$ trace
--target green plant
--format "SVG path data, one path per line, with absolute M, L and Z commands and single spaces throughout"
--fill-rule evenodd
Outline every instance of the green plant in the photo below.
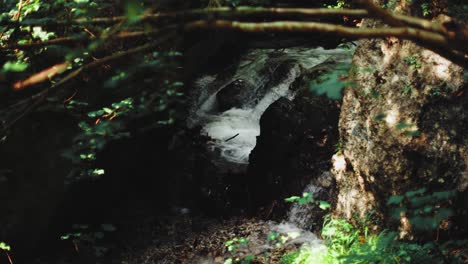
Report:
M 416 190 L 407 192 L 401 195 L 396 195 L 392 196 L 388 199 L 387 204 L 391 209 L 390 211 L 392 219 L 399 220 L 402 215 L 406 215 L 411 223 L 414 230 L 419 231 L 425 231 L 437 229 L 442 221 L 453 215 L 453 210 L 447 206 L 449 201 L 457 194 L 455 190 L 444 191 L 429 193 L 426 188 L 421 188 Z
M 342 154 L 343 152 L 343 142 L 344 141 L 340 140 L 334 145 L 335 149 L 335 153 L 338 154 Z
M 104 255 L 108 251 L 107 247 L 103 245 L 102 241 L 104 238 L 106 233 L 114 232 L 117 229 L 111 224 L 101 224 L 97 229 L 91 230 L 91 227 L 88 225 L 79 224 L 75 224 L 71 227 L 73 231 L 64 235 L 59 238 L 62 240 L 68 240 L 72 242 L 77 253 L 79 252 L 80 246 L 88 246 L 93 248 L 95 257 L 100 257 Z
M 405 86 L 403 89 L 402 93 L 408 95 L 412 94 L 413 90 L 413 87 L 411 86 Z
M 395 8 L 397 3 L 398 3 L 398 0 L 389 0 L 389 2 L 388 0 L 386 4 L 385 2 L 382 6 L 384 8 L 389 9 L 391 10 Z
M 418 56 L 414 55 L 415 56 L 410 56 L 406 57 L 403 59 L 406 64 L 410 66 L 412 66 L 416 69 L 420 69 L 422 65 L 420 61 L 419 60 Z
M 337 257 L 344 254 L 348 253 L 350 249 L 354 242 L 359 240 L 361 231 L 345 220 L 334 218 L 329 215 L 325 216 L 321 237 L 327 241 L 327 246 L 330 251 L 330 253 L 333 257 Z M 367 236 L 367 229 L 365 232 L 365 236 Z
M 233 252 L 243 247 L 247 247 L 249 243 L 249 239 L 242 237 L 238 237 L 240 238 L 234 238 L 225 242 L 224 244 L 227 249 L 229 252 Z M 248 255 L 240 257 L 241 256 L 233 257 L 229 258 L 225 260 L 224 264 L 230 264 L 234 263 L 249 264 L 255 257 L 254 255 L 248 254 Z
M 326 5 L 327 8 L 332 9 L 337 9 L 344 8 L 347 4 L 346 5 L 346 0 L 337 0 L 336 3 L 337 4 L 331 5 Z
M 286 198 L 285 199 L 286 202 L 294 203 L 298 203 L 300 205 L 312 204 L 316 205 L 323 210 L 330 208 L 330 204 L 328 202 L 320 200 L 315 200 L 313 197 L 312 193 L 304 192 L 302 196 L 303 197 L 297 196 L 293 196 Z
M 428 93 L 430 97 L 439 97 L 450 94 L 451 90 L 450 87 L 449 87 L 445 85 L 445 86 L 434 87 L 430 89 L 430 90 L 426 92 L 427 95 Z
M 12 259 L 8 252 L 11 250 L 11 246 L 4 242 L 0 242 L 0 251 L 3 251 L 6 255 L 10 264 L 14 264 L 13 263 Z
M 430 3 L 422 3 L 421 5 L 422 15 L 425 17 L 429 16 L 432 12 L 431 10 Z

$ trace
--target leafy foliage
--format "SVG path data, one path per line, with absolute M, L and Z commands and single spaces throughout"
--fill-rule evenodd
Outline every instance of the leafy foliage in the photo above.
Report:
M 0 250 L 9 251 L 11 250 L 10 244 L 9 246 L 8 244 L 4 242 L 0 242 Z
M 94 251 L 95 257 L 102 257 L 109 249 L 104 244 L 103 240 L 107 234 L 105 233 L 110 233 L 116 231 L 116 227 L 111 224 L 100 224 L 98 228 L 93 228 L 89 225 L 83 224 L 74 224 L 72 227 L 73 231 L 64 235 L 60 237 L 61 240 L 70 241 L 74 244 L 75 248 L 77 248 L 81 246 L 86 247 L 91 247 Z
M 463 263 L 459 255 L 452 254 L 453 249 L 466 241 L 454 241 L 450 244 L 443 244 L 431 243 L 420 244 L 413 242 L 407 242 L 399 240 L 397 232 L 383 231 L 378 234 L 368 234 L 366 227 L 364 231 L 359 229 L 342 219 L 334 219 L 327 215 L 322 232 L 322 237 L 327 240 L 326 248 L 313 247 L 305 245 L 298 251 L 287 254 L 282 259 L 282 264 L 304 264 L 308 263 L 325 264 L 358 264 L 377 263 L 384 264 L 439 263 Z
M 286 198 L 285 199 L 286 202 L 294 203 L 298 203 L 300 205 L 312 204 L 316 205 L 323 210 L 330 208 L 330 204 L 328 202 L 319 200 L 315 200 L 312 193 L 304 192 L 302 196 L 302 197 L 297 196 L 293 196 Z
M 425 231 L 437 229 L 442 221 L 448 219 L 455 212 L 448 206 L 448 202 L 457 194 L 455 190 L 427 193 L 427 188 L 421 188 L 413 191 L 409 191 L 402 195 L 396 195 L 392 196 L 388 199 L 387 204 L 391 208 L 390 211 L 391 217 L 396 220 L 399 220 L 402 215 L 406 215 L 409 219 L 415 231 Z
M 249 240 L 246 238 L 241 237 L 237 238 L 234 238 L 225 242 L 224 244 L 227 249 L 229 252 L 233 252 L 241 248 L 247 247 L 249 244 Z M 235 257 L 226 259 L 224 263 L 227 264 L 234 263 L 249 264 L 255 257 L 256 256 L 250 254 L 240 257 Z

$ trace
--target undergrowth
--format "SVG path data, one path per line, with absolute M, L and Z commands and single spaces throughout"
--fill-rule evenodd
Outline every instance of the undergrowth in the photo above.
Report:
M 410 241 L 403 241 L 398 239 L 398 233 L 393 231 L 383 231 L 377 234 L 369 234 L 366 228 L 362 229 L 355 226 L 342 219 L 335 219 L 328 216 L 325 220 L 321 236 L 326 242 L 326 249 L 323 248 L 311 247 L 306 244 L 302 246 L 299 250 L 283 256 L 281 264 L 361 264 L 377 263 L 381 264 L 428 263 L 442 264 L 447 263 L 464 263 L 458 254 L 456 249 L 468 242 L 468 241 L 451 241 L 447 243 L 440 244 L 435 242 L 420 244 Z

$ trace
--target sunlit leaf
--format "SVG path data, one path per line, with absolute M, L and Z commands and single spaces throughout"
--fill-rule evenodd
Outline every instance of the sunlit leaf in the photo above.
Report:
M 294 202 L 298 201 L 301 197 L 297 196 L 292 196 L 284 199 L 286 200 L 284 201 L 289 202 Z
M 25 71 L 28 67 L 29 65 L 26 63 L 18 61 L 12 62 L 14 61 L 7 61 L 3 66 L 3 71 L 6 72 L 20 72 Z
M 323 210 L 329 209 L 331 207 L 330 203 L 329 203 L 325 201 L 321 201 L 317 202 L 319 203 L 319 208 L 321 208 Z

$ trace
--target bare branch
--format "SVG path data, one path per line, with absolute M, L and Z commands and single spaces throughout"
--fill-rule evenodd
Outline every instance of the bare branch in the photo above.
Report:
M 259 33 L 263 32 L 274 33 L 290 33 L 294 32 L 301 33 L 315 33 L 317 32 L 335 34 L 345 37 L 356 38 L 383 38 L 391 36 L 414 41 L 423 46 L 430 48 L 431 50 L 442 49 L 449 51 L 457 48 L 443 36 L 437 33 L 424 30 L 407 27 L 381 28 L 352 28 L 328 23 L 310 22 L 285 21 L 265 22 L 260 23 L 250 22 L 244 22 L 220 20 L 214 21 L 197 21 L 189 23 L 185 26 L 185 30 L 194 30 L 198 29 L 205 30 L 221 29 L 226 30 L 232 30 L 249 33 Z M 457 63 L 468 67 L 468 60 L 463 56 L 459 56 L 452 52 L 452 56 L 457 56 Z
M 182 21 L 197 19 L 262 19 L 266 18 L 271 19 L 295 19 L 295 20 L 337 16 L 360 17 L 364 17 L 369 16 L 368 12 L 363 9 L 334 9 L 320 8 L 316 9 L 300 8 L 266 8 L 240 7 L 234 8 L 220 7 L 218 8 L 196 9 L 175 12 L 147 14 L 143 15 L 139 18 L 141 22 L 158 22 L 162 20 L 173 19 L 178 19 Z M 42 19 L 38 20 L 32 19 L 27 19 L 22 22 L 5 20 L 0 21 L 0 26 L 30 26 L 34 25 L 51 26 L 76 25 L 97 24 L 102 24 L 106 25 L 119 23 L 126 20 L 126 16 L 118 16 L 114 17 L 83 18 L 72 20 L 64 20 Z

